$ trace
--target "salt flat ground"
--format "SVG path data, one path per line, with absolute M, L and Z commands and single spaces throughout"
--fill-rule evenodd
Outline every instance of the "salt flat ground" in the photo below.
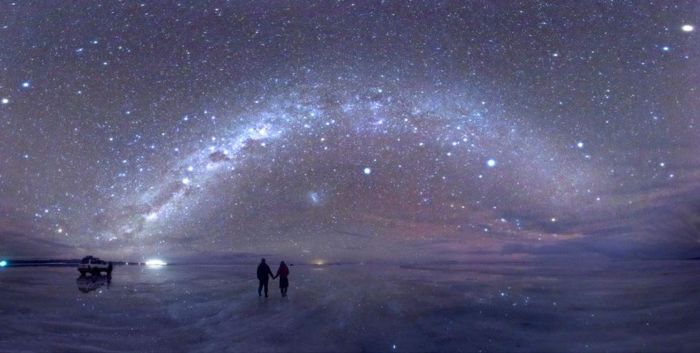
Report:
M 418 264 L 347 264 L 291 267 L 289 297 L 280 298 L 276 281 L 271 282 L 270 299 L 258 298 L 254 264 L 225 266 L 181 265 L 158 268 L 118 266 L 110 283 L 86 294 L 78 290 L 75 268 L 7 268 L 0 270 L 0 318 L 0 351 L 92 351 L 106 352 L 129 351 L 234 351 L 397 351 L 616 351 L 700 351 L 700 261 L 604 261 L 593 264 L 528 262 L 478 263 L 450 261 Z

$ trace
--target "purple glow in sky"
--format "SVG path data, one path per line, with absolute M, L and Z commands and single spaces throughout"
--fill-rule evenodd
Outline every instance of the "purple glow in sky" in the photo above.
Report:
M 439 244 L 448 248 L 482 247 L 494 252 L 591 251 L 609 254 L 671 257 L 698 256 L 698 205 L 700 201 L 699 72 L 700 43 L 694 30 L 699 15 L 696 2 L 543 3 L 539 2 L 311 2 L 277 3 L 200 1 L 189 3 L 65 3 L 49 7 L 23 2 L 0 4 L 0 42 L 5 49 L 0 54 L 0 226 L 3 257 L 70 256 L 103 252 L 124 257 L 173 257 L 235 252 L 283 253 L 302 258 L 414 257 Z

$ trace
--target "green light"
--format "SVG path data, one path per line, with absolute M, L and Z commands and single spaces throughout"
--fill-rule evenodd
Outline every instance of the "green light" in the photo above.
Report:
M 0 267 L 6 267 L 8 264 L 9 263 L 5 260 L 1 260 L 3 261 L 0 261 Z

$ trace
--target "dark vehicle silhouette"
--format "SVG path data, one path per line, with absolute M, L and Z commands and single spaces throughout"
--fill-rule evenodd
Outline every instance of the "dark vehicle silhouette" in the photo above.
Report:
M 95 257 L 91 256 L 87 256 L 82 259 L 80 264 L 78 266 L 78 270 L 82 277 L 89 273 L 94 276 L 99 275 L 104 271 L 110 277 L 113 269 L 113 265 L 111 262 L 107 262 Z
M 84 293 L 88 293 L 92 291 L 96 290 L 104 286 L 108 289 L 111 283 L 111 275 L 106 275 L 96 274 L 98 275 L 87 276 L 81 275 L 76 279 L 76 283 L 79 290 Z

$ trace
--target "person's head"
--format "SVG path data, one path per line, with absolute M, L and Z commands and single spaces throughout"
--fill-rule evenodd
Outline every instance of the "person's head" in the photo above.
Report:
M 265 258 L 262 258 L 261 261 L 261 263 L 265 263 L 266 262 Z
M 281 261 L 280 264 L 280 266 L 286 266 L 285 262 L 283 261 Z

